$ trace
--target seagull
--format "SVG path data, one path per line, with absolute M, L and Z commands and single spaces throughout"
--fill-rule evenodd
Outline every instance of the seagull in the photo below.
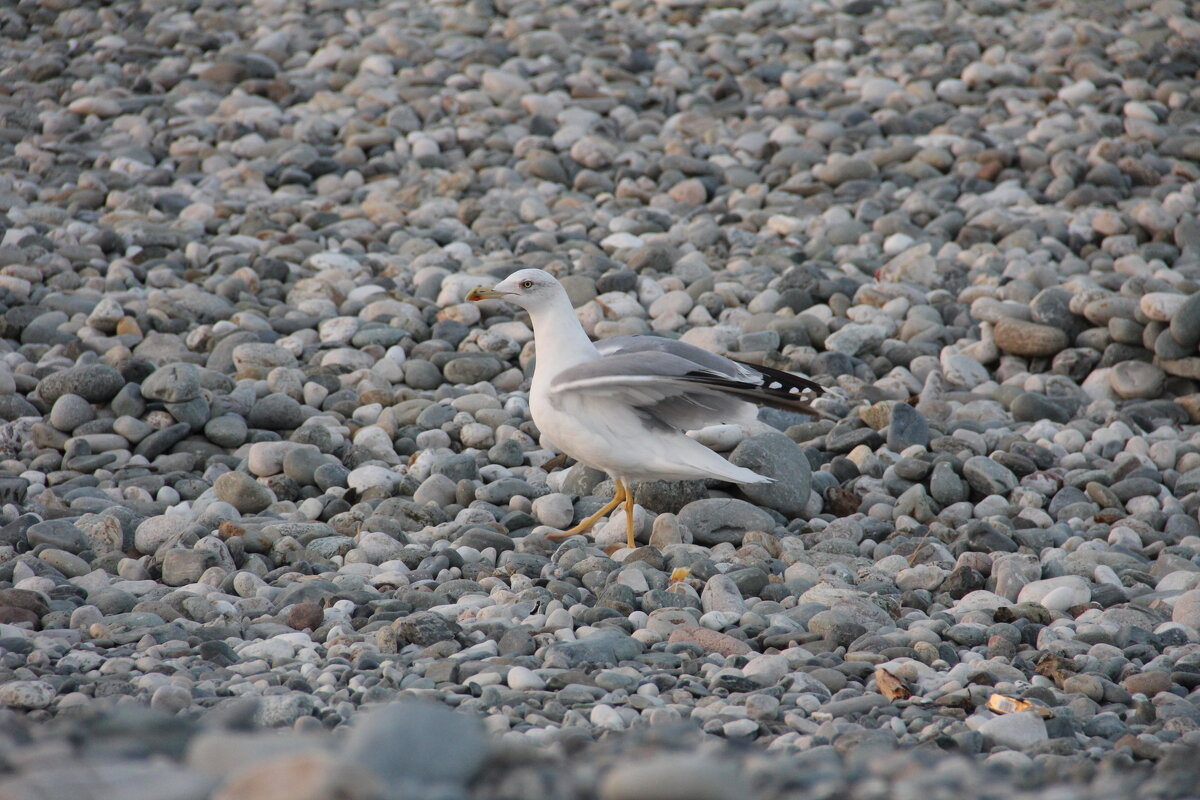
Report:
M 810 403 L 825 391 L 819 383 L 780 370 L 739 362 L 679 341 L 650 335 L 614 337 L 594 344 L 586 334 L 562 285 L 551 274 L 539 269 L 520 269 L 492 288 L 478 287 L 467 293 L 468 301 L 504 300 L 528 311 L 533 328 L 537 356 L 530 391 L 530 411 L 544 441 L 581 463 L 604 471 L 614 480 L 615 494 L 609 503 L 570 529 L 547 537 L 556 540 L 584 533 L 624 502 L 628 548 L 636 548 L 631 485 L 641 481 L 715 479 L 740 484 L 769 483 L 773 479 L 733 464 L 685 433 L 717 422 L 746 423 L 756 420 L 756 404 L 819 415 Z

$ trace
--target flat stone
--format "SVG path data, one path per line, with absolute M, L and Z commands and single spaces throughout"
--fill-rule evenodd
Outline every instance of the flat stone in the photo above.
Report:
M 746 779 L 731 765 L 709 757 L 693 754 L 669 754 L 638 760 L 622 761 L 605 775 L 599 786 L 600 800 L 727 800 L 751 795 L 751 789 Z
M 78 554 L 88 547 L 89 543 L 87 538 L 83 531 L 69 520 L 65 519 L 53 519 L 35 523 L 24 532 L 30 547 L 45 545 L 71 553 Z
M 1010 406 L 1010 410 L 1015 420 L 1033 422 L 1044 420 L 1048 420 L 1059 423 L 1069 422 L 1072 416 L 1071 411 L 1062 404 L 1051 399 L 1040 393 L 1027 391 L 1021 393 L 1014 398 Z
M 91 403 L 108 403 L 126 383 L 120 372 L 109 366 L 102 364 L 89 364 L 70 368 L 52 374 L 42 379 L 38 384 L 38 395 L 45 401 L 52 404 L 65 394 L 76 394 Z
M 684 642 L 698 645 L 706 652 L 717 653 L 724 656 L 744 654 L 752 652 L 750 646 L 745 642 L 730 635 L 696 625 L 684 625 L 676 626 L 667 637 L 669 642 Z
M 1121 687 L 1132 694 L 1144 694 L 1151 698 L 1158 693 L 1171 691 L 1175 684 L 1171 678 L 1170 673 L 1162 670 L 1146 670 L 1126 677 L 1121 683 Z
M 746 532 L 753 530 L 774 531 L 775 523 L 771 516 L 751 503 L 735 499 L 712 498 L 695 501 L 682 508 L 678 514 L 679 520 L 692 534 L 696 544 L 711 546 L 724 542 L 740 543 Z
M 973 490 L 984 495 L 1005 495 L 1018 485 L 1018 480 L 1011 470 L 984 456 L 973 456 L 964 463 L 963 470 L 963 475 Z
M 986 743 L 1015 750 L 1025 750 L 1049 738 L 1045 722 L 1035 711 L 1025 711 L 1012 714 L 999 715 L 984 722 L 978 729 L 983 735 Z
M 134 449 L 134 453 L 144 457 L 149 460 L 153 460 L 167 451 L 183 440 L 193 430 L 190 424 L 181 422 L 162 429 L 145 437 Z
M 1028 321 L 1009 318 L 1003 318 L 994 325 L 993 333 L 997 346 L 1004 352 L 1016 355 L 1030 357 L 1051 357 L 1066 348 L 1069 344 L 1067 333 L 1060 329 Z
M 250 514 L 262 511 L 276 499 L 272 491 L 246 473 L 232 471 L 219 476 L 213 486 L 213 491 L 219 499 L 230 504 L 241 513 Z
M 606 630 L 572 642 L 553 643 L 547 647 L 544 658 L 546 668 L 572 668 L 587 664 L 611 665 L 623 660 L 630 659 L 640 655 L 644 648 L 640 642 L 625 634 L 610 630 Z

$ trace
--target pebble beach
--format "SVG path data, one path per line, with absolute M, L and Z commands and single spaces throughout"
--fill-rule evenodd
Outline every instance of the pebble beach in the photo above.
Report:
M 384 800 L 684 800 L 991 800 L 1200 798 L 1200 11 L 1182 0 L 598 0 L 73 2 L 24 0 L 0 6 L 0 796 L 8 800 Z M 713 424 L 692 436 L 775 483 L 653 482 L 635 488 L 638 548 L 630 550 L 619 510 L 587 537 L 548 541 L 613 498 L 611 479 L 542 445 L 527 399 L 535 355 L 528 315 L 499 301 L 467 302 L 467 292 L 526 266 L 558 276 L 593 339 L 641 333 L 672 337 L 750 363 L 801 373 L 828 387 L 820 418 L 764 409 L 756 426 Z

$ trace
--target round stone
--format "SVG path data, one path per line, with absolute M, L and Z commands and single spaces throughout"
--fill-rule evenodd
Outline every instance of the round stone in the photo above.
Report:
M 246 421 L 250 427 L 271 430 L 291 430 L 299 427 L 303 422 L 305 417 L 302 409 L 298 401 L 287 395 L 275 393 L 259 399 L 251 408 Z
M 245 442 L 248 432 L 248 426 L 245 419 L 240 416 L 231 414 L 210 418 L 204 425 L 204 435 L 212 443 L 222 447 L 232 449 L 238 447 Z
M 60 396 L 54 403 L 50 413 L 49 423 L 59 430 L 68 433 L 83 424 L 92 421 L 96 416 L 95 408 L 88 401 L 79 395 L 67 393 Z
M 1158 397 L 1162 392 L 1166 376 L 1161 368 L 1152 363 L 1140 361 L 1123 361 L 1114 365 L 1108 374 L 1111 387 L 1120 397 L 1128 399 L 1146 399 Z
M 11 680 L 0 684 L 0 705 L 21 710 L 30 710 L 43 709 L 49 706 L 53 701 L 55 694 L 54 687 L 44 681 L 32 680 Z
M 219 476 L 214 483 L 213 490 L 218 499 L 228 503 L 243 514 L 259 513 L 275 501 L 275 496 L 267 487 L 259 483 L 251 476 L 242 472 L 232 471 Z
M 154 372 L 143 381 L 141 389 L 144 398 L 172 403 L 184 403 L 199 397 L 201 392 L 200 371 L 196 365 L 188 362 L 180 362 L 163 366 Z

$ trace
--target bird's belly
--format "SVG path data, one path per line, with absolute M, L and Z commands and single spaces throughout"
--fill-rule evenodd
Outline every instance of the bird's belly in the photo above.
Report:
M 664 429 L 647 428 L 634 412 L 616 405 L 559 408 L 550 403 L 530 407 L 544 441 L 584 464 L 627 480 L 678 480 L 717 477 L 711 464 L 707 468 L 696 463 L 712 459 L 725 467 L 734 468 L 710 450 L 678 432 Z
M 532 415 L 544 440 L 560 451 L 589 466 L 617 475 L 628 474 L 629 470 L 642 465 L 654 454 L 645 437 L 638 437 L 634 414 L 629 414 L 629 420 L 601 418 L 586 414 L 577 415 L 560 409 L 551 403 L 531 403 Z

